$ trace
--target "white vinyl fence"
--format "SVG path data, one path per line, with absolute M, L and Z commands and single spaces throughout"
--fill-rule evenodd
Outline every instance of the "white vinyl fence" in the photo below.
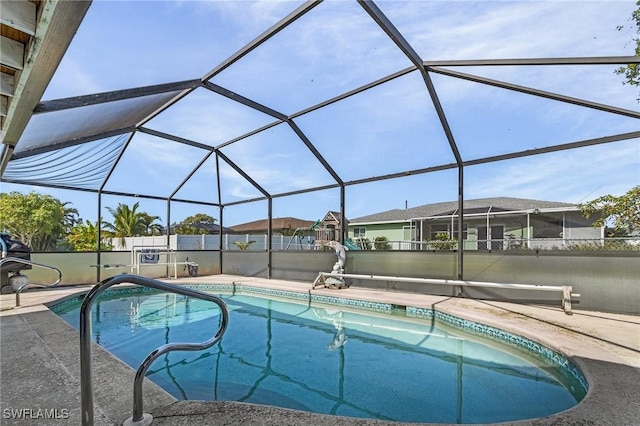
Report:
M 517 239 L 483 240 L 465 241 L 464 251 L 503 250 L 507 251 L 518 250 L 569 250 L 592 251 L 640 251 L 640 238 L 634 237 L 627 238 L 573 239 L 539 239 L 521 240 Z M 125 246 L 121 246 L 121 238 L 111 239 L 115 251 L 130 251 L 132 247 L 149 246 L 167 247 L 171 249 L 180 251 L 207 250 L 218 250 L 220 246 L 220 235 L 170 235 L 168 245 L 166 236 L 125 237 Z M 453 240 L 441 241 L 388 241 L 385 244 L 369 241 L 364 244 L 358 240 L 353 240 L 355 245 L 366 250 L 423 250 L 432 251 L 457 249 L 457 241 Z M 222 244 L 222 250 L 227 251 L 239 250 L 256 251 L 267 251 L 267 234 L 261 234 L 245 235 L 223 235 Z M 316 250 L 314 237 L 297 237 L 273 235 L 273 250 Z
M 170 235 L 168 245 L 166 236 L 125 237 L 125 245 L 121 245 L 121 238 L 112 238 L 113 249 L 117 251 L 130 251 L 132 247 L 149 246 L 167 247 L 174 250 L 181 251 L 204 250 L 218 250 L 220 246 L 220 235 Z M 222 250 L 228 251 L 233 250 L 267 251 L 267 234 L 241 235 L 232 235 L 224 234 L 222 240 Z M 272 239 L 273 250 L 315 250 L 315 240 L 311 237 L 297 237 L 274 235 Z

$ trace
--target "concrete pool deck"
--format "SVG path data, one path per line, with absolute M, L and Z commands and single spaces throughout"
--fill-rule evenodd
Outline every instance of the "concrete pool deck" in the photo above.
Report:
M 574 408 L 550 417 L 502 424 L 527 425 L 634 425 L 640 422 L 640 316 L 584 311 L 574 308 L 573 315 L 566 315 L 560 307 L 539 306 L 353 288 L 338 290 L 319 288 L 312 290 L 310 283 L 221 275 L 164 281 L 177 284 L 210 283 L 244 285 L 335 296 L 368 301 L 382 301 L 402 306 L 424 307 L 499 328 L 538 342 L 565 355 L 581 369 L 590 385 L 589 392 L 583 401 Z M 21 307 L 15 310 L 15 294 L 0 295 L 0 425 L 73 425 L 81 423 L 80 408 L 79 333 L 50 311 L 44 304 L 71 295 L 89 290 L 91 286 L 75 286 L 50 290 L 30 290 L 21 294 Z M 372 420 L 328 416 L 258 405 L 230 402 L 178 401 L 148 380 L 144 384 L 144 408 L 154 416 L 153 425 L 360 425 L 403 424 Z M 95 344 L 93 353 L 96 425 L 120 424 L 131 415 L 134 371 Z

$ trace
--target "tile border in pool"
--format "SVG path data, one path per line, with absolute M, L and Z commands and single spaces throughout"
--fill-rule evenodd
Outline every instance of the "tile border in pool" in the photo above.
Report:
M 584 375 L 577 366 L 563 355 L 536 342 L 522 336 L 510 333 L 498 328 L 465 319 L 429 308 L 406 306 L 406 316 L 425 319 L 435 319 L 455 328 L 515 346 L 535 356 L 544 358 L 553 365 L 565 371 L 578 381 L 586 393 L 589 389 L 589 385 Z M 234 284 L 185 284 L 181 286 L 203 291 L 231 292 L 233 294 L 239 294 L 244 292 L 300 300 L 350 307 L 378 312 L 390 313 L 396 306 L 390 303 L 366 301 L 362 300 L 315 294 L 308 292 L 299 292 L 232 283 Z M 138 286 L 110 288 L 104 294 L 113 297 L 144 293 L 158 293 L 158 289 Z M 78 304 L 84 297 L 84 292 L 46 304 L 51 311 L 58 313 Z
M 342 306 L 353 307 L 360 309 L 369 310 L 379 312 L 391 312 L 395 305 L 389 303 L 379 302 L 374 302 L 330 296 L 308 293 L 304 293 L 250 286 L 240 284 L 242 291 L 247 291 L 253 293 L 263 294 L 308 301 L 309 300 L 316 302 Z
M 589 385 L 585 377 L 578 367 L 563 355 L 525 337 L 510 333 L 498 328 L 464 319 L 432 309 L 415 307 L 407 307 L 407 316 L 411 317 L 432 319 L 432 318 L 459 329 L 518 347 L 538 357 L 542 357 L 551 363 L 567 372 L 581 384 L 585 392 L 589 390 Z

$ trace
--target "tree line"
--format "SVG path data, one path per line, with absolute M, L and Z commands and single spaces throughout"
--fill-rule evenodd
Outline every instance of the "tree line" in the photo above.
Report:
M 19 240 L 30 247 L 32 251 L 69 251 L 82 252 L 98 250 L 98 223 L 80 218 L 78 210 L 72 207 L 70 202 L 63 202 L 53 196 L 32 192 L 25 194 L 15 191 L 8 193 L 0 193 L 0 231 L 10 234 L 13 239 Z M 160 223 L 161 218 L 140 210 L 138 201 L 132 206 L 120 202 L 116 208 L 106 207 L 112 217 L 112 221 L 100 220 L 101 237 L 100 251 L 112 251 L 111 239 L 120 238 L 123 242 L 125 237 L 156 235 L 164 235 L 167 228 Z M 206 214 L 198 213 L 178 223 L 173 223 L 170 228 L 170 234 L 187 234 L 192 235 L 209 233 L 216 219 Z
M 0 193 L 0 231 L 7 232 L 14 238 L 26 244 L 34 251 L 96 251 L 98 247 L 98 223 L 81 219 L 76 209 L 68 202 L 63 202 L 54 197 L 33 192 L 25 194 L 15 191 L 8 193 Z M 585 217 L 595 217 L 594 226 L 605 226 L 607 230 L 606 237 L 640 236 L 640 186 L 635 186 L 622 196 L 606 195 L 578 205 Z M 139 202 L 131 206 L 120 203 L 116 208 L 106 207 L 113 218 L 112 222 L 102 220 L 100 250 L 107 251 L 112 249 L 111 242 L 113 238 L 166 234 L 166 228 L 160 224 L 160 217 L 139 210 Z M 188 217 L 181 222 L 172 224 L 168 233 L 187 235 L 208 234 L 216 232 L 213 228 L 216 219 L 208 215 L 201 213 Z

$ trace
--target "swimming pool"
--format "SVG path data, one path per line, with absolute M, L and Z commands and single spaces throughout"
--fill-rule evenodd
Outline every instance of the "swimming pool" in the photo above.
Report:
M 384 304 L 323 299 L 323 303 L 308 300 L 309 294 L 292 295 L 300 300 L 278 297 L 258 297 L 247 288 L 241 292 L 220 286 L 217 291 L 229 305 L 231 317 L 227 332 L 219 344 L 202 352 L 172 352 L 158 359 L 150 368 L 147 376 L 178 399 L 242 401 L 337 415 L 412 422 L 487 423 L 542 417 L 563 411 L 577 404 L 586 394 L 586 381 L 575 367 L 560 355 L 525 339 L 488 327 L 454 318 L 415 318 L 410 316 L 429 316 L 424 312 L 408 309 L 394 310 Z M 183 341 L 197 342 L 209 339 L 218 327 L 218 311 L 208 302 L 135 288 L 107 291 L 95 304 L 92 315 L 95 340 L 135 369 L 152 349 L 168 342 Z M 78 307 L 80 298 L 53 305 L 52 310 L 74 326 L 78 327 Z M 345 302 L 366 307 L 369 311 L 342 306 Z M 470 334 L 443 321 L 477 331 Z M 495 339 L 487 339 L 478 335 L 479 331 Z

